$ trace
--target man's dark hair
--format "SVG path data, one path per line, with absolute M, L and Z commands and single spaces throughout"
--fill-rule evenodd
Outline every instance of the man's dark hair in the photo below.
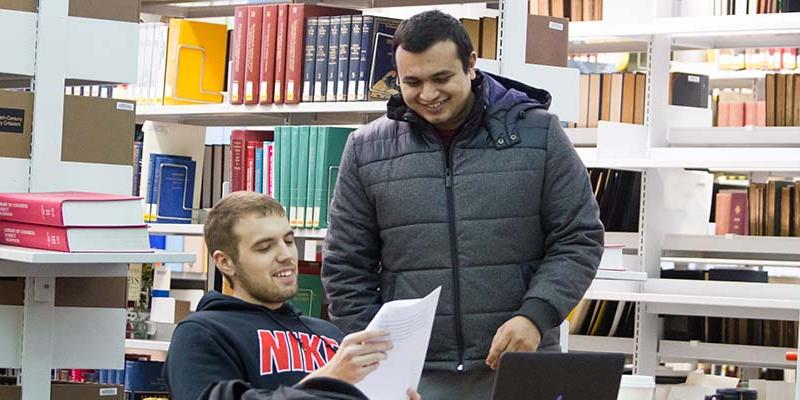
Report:
M 438 10 L 433 10 L 417 14 L 401 22 L 396 31 L 393 40 L 392 54 L 394 58 L 397 50 L 401 45 L 404 50 L 414 53 L 422 53 L 439 42 L 450 40 L 456 45 L 458 55 L 465 73 L 468 69 L 470 55 L 474 49 L 469 36 L 463 25 L 455 18 Z

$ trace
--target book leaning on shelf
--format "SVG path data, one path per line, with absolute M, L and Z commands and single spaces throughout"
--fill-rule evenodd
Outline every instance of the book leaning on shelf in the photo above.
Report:
M 82 192 L 50 192 L 46 193 L 0 193 L 0 244 L 65 252 L 150 252 L 148 235 L 141 211 L 140 198 L 107 194 Z

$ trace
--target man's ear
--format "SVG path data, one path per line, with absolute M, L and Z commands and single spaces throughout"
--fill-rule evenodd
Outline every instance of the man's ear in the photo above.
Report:
M 476 78 L 476 74 L 475 70 L 478 56 L 476 52 L 474 51 L 470 54 L 468 68 L 468 73 L 470 80 L 474 80 Z
M 220 273 L 226 276 L 231 277 L 235 276 L 236 271 L 236 267 L 231 257 L 224 252 L 220 250 L 213 251 L 212 257 L 217 267 L 220 271 Z

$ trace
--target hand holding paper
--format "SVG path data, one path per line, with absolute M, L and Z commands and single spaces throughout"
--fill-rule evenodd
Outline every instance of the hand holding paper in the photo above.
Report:
M 370 399 L 393 400 L 408 400 L 408 388 L 416 389 L 421 376 L 441 287 L 439 287 L 422 299 L 398 300 L 384 304 L 365 330 L 382 330 L 389 333 L 388 340 L 392 342 L 393 348 L 387 351 L 387 358 L 378 365 L 377 369 L 356 385 Z

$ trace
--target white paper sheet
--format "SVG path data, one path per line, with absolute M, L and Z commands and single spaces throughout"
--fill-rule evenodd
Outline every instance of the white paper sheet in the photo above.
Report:
M 407 388 L 416 388 L 420 380 L 441 288 L 439 287 L 423 298 L 393 301 L 384 304 L 367 327 L 367 330 L 383 329 L 389 333 L 389 339 L 393 344 L 393 348 L 387 352 L 387 359 L 381 362 L 378 368 L 356 385 L 368 398 L 378 400 L 407 400 Z

